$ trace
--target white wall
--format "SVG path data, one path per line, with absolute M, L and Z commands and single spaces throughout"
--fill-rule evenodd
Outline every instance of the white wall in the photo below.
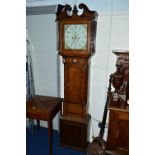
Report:
M 128 27 L 129 23 L 128 0 L 97 0 L 94 4 L 94 0 L 77 0 L 77 5 L 81 2 L 85 3 L 89 8 L 89 9 L 97 11 L 99 13 L 97 29 L 96 48 L 96 54 L 92 58 L 91 63 L 90 86 L 89 108 L 89 112 L 93 118 L 91 127 L 93 128 L 94 134 L 96 137 L 99 132 L 98 124 L 97 120 L 101 121 L 103 113 L 106 100 L 106 95 L 108 84 L 109 75 L 115 71 L 116 56 L 111 51 L 115 49 L 127 50 L 129 47 L 129 32 Z M 45 0 L 45 3 L 40 4 L 39 0 L 35 5 L 42 5 L 56 3 L 66 4 L 66 3 L 74 5 L 75 0 L 62 0 L 64 1 L 59 0 L 55 1 L 49 0 Z M 64 77 L 62 60 L 61 62 L 60 69 L 61 78 L 60 82 L 61 88 L 61 95 L 63 98 L 63 88 L 64 86 L 63 81 Z M 91 128 L 90 133 L 90 140 L 92 140 L 92 128 Z M 29 3 L 29 5 L 34 5 L 34 3 Z M 106 131 L 105 136 L 106 140 L 107 133 Z M 46 81 L 49 82 L 51 81 Z
M 56 29 L 55 18 L 55 14 L 45 14 L 43 15 L 31 15 L 27 16 L 26 20 L 27 20 L 26 24 L 27 24 L 28 33 L 31 44 L 31 51 L 33 66 L 34 80 L 35 90 L 35 94 L 37 95 L 58 96 L 58 82 L 57 73 L 58 69 L 57 64 L 57 55 L 56 44 L 57 46 L 56 39 Z M 53 127 L 54 129 L 58 129 L 58 115 L 54 120 Z M 48 124 L 43 121 L 41 121 L 41 125 L 46 127 L 47 125 Z

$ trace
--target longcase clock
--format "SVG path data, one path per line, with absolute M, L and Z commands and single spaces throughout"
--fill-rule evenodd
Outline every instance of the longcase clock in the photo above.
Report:
M 97 20 L 98 14 L 94 11 L 90 11 L 85 4 L 81 3 L 78 7 L 83 10 L 81 15 L 78 14 L 78 10 L 76 6 L 72 7 L 66 4 L 62 9 L 62 10 L 57 13 L 58 31 L 58 47 L 59 55 L 63 56 L 64 70 L 64 95 L 63 114 L 60 120 L 60 141 L 62 145 L 71 147 L 82 150 L 85 150 L 87 146 L 87 140 L 90 117 L 87 111 L 88 104 L 89 74 L 90 58 L 95 52 L 96 29 L 97 25 Z

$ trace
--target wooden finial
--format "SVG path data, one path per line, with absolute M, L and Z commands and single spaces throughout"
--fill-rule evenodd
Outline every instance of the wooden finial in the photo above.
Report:
M 73 10 L 73 14 L 76 15 L 77 15 L 78 12 L 77 7 L 78 6 L 74 5 Z

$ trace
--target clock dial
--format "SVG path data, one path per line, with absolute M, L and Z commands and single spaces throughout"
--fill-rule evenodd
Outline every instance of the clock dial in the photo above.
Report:
M 65 49 L 85 50 L 86 50 L 87 40 L 87 24 L 67 24 L 65 25 L 64 26 L 64 39 L 65 45 L 64 43 Z

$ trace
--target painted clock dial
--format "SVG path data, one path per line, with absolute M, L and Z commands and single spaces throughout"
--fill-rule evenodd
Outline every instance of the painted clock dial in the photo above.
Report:
M 65 24 L 64 27 L 64 43 L 65 49 L 82 50 L 86 50 L 87 40 L 87 24 Z

